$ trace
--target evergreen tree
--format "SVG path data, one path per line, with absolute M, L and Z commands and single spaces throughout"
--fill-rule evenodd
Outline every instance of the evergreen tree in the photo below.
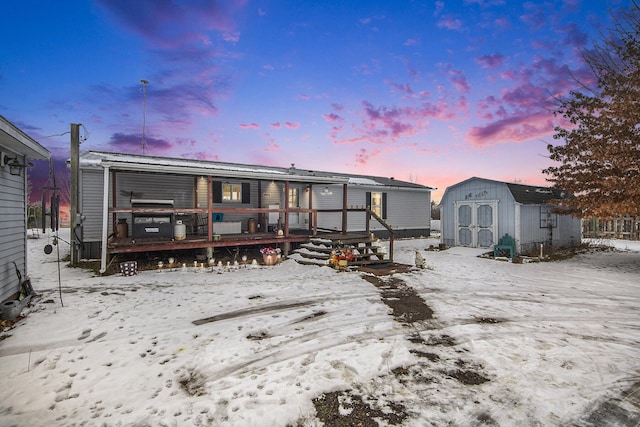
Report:
M 591 85 L 583 82 L 579 90 L 571 91 L 567 97 L 559 99 L 555 115 L 560 115 L 572 125 L 565 128 L 559 126 L 555 128 L 554 139 L 564 141 L 563 145 L 548 145 L 551 159 L 561 163 L 543 170 L 554 187 L 572 193 L 575 197 L 561 201 L 570 213 L 579 217 L 594 217 L 609 218 L 624 215 L 640 216 L 640 8 L 634 0 L 633 7 L 618 19 L 608 35 L 590 51 L 582 55 L 591 70 L 595 79 Z

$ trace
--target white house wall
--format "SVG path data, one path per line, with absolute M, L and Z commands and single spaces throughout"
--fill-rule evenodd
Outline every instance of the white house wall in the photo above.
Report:
M 405 189 L 394 187 L 372 186 L 360 186 L 350 185 L 347 189 L 347 208 L 367 207 L 367 192 L 380 192 L 387 193 L 387 217 L 385 221 L 395 230 L 410 230 L 426 235 L 430 229 L 430 192 Z M 322 195 L 323 186 L 314 186 L 313 207 L 319 209 L 338 209 L 342 208 L 343 190 L 342 184 L 327 187 L 331 189 L 332 195 Z M 324 213 L 320 212 L 318 218 L 318 227 L 326 229 L 341 230 L 342 224 L 342 213 Z M 366 227 L 366 217 L 365 213 L 348 212 L 347 227 L 349 231 L 364 231 Z M 372 219 L 370 223 L 370 230 L 383 232 L 387 230 L 376 221 Z
M 0 207 L 0 301 L 3 301 L 19 291 L 19 284 L 13 263 L 14 261 L 24 276 L 26 269 L 26 210 L 25 169 L 20 176 L 10 174 L 8 167 L 0 167 L 0 199 L 2 203 Z M 24 157 L 19 157 L 19 161 L 24 164 Z

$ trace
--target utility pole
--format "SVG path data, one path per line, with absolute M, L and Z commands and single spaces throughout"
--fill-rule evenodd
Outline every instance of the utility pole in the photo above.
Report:
M 141 145 L 142 149 L 142 154 L 145 155 L 146 142 L 145 138 L 146 116 L 146 89 L 148 83 L 150 83 L 146 80 L 143 79 L 139 81 L 143 84 L 143 112 L 142 135 Z
M 70 161 L 71 179 L 70 185 L 71 195 L 70 193 L 71 204 L 69 212 L 71 232 L 71 264 L 76 266 L 79 262 L 79 257 L 80 241 L 77 240 L 76 235 L 81 221 L 79 217 L 79 149 L 80 142 L 79 131 L 81 124 L 71 124 L 70 135 Z

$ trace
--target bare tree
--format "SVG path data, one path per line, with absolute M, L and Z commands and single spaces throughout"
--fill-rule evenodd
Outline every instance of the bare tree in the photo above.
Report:
M 640 8 L 634 0 L 632 7 L 615 21 L 615 25 L 592 50 L 584 53 L 583 57 L 590 68 L 595 79 L 592 85 L 583 83 L 579 89 L 570 92 L 568 96 L 560 99 L 555 114 L 561 116 L 571 124 L 569 128 L 556 127 L 554 139 L 565 142 L 558 146 L 548 145 L 551 159 L 561 163 L 543 170 L 554 187 L 571 193 L 576 197 L 562 200 L 563 205 L 574 215 L 581 217 L 614 217 L 627 214 L 636 216 L 640 213 Z

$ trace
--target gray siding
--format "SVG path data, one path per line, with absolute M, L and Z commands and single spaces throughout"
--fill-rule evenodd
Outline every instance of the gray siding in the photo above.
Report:
M 19 292 L 19 284 L 13 263 L 15 261 L 23 276 L 26 276 L 26 207 L 25 184 L 25 173 L 24 169 L 21 176 L 10 175 L 8 167 L 0 167 L 0 222 L 0 302 Z M 19 161 L 24 162 L 24 157 Z
M 80 173 L 80 194 L 79 209 L 85 218 L 83 222 L 83 236 L 82 238 L 84 242 L 101 241 L 102 218 L 103 184 L 103 171 L 83 170 Z
M 358 186 L 350 185 L 347 189 L 347 208 L 365 207 L 367 203 L 367 192 L 382 192 L 387 194 L 387 215 L 386 222 L 395 230 L 412 230 L 417 231 L 421 234 L 427 234 L 430 228 L 430 191 L 419 191 L 377 186 Z M 342 207 L 343 185 L 330 186 L 332 195 L 322 195 L 321 192 L 324 186 L 314 186 L 313 207 L 319 209 L 334 209 Z M 342 213 L 319 213 L 319 227 L 329 229 L 340 230 L 342 226 Z M 366 217 L 364 213 L 349 212 L 347 226 L 349 231 L 364 231 L 366 227 Z M 382 235 L 386 235 L 386 229 L 373 219 L 370 224 L 370 231 L 380 231 Z
M 521 231 L 520 251 L 525 254 L 538 255 L 541 243 L 548 247 L 550 243 L 554 248 L 573 246 L 579 244 L 581 240 L 580 220 L 566 215 L 556 215 L 556 226 L 550 229 L 546 227 L 541 227 L 541 205 L 524 205 L 521 209 Z

